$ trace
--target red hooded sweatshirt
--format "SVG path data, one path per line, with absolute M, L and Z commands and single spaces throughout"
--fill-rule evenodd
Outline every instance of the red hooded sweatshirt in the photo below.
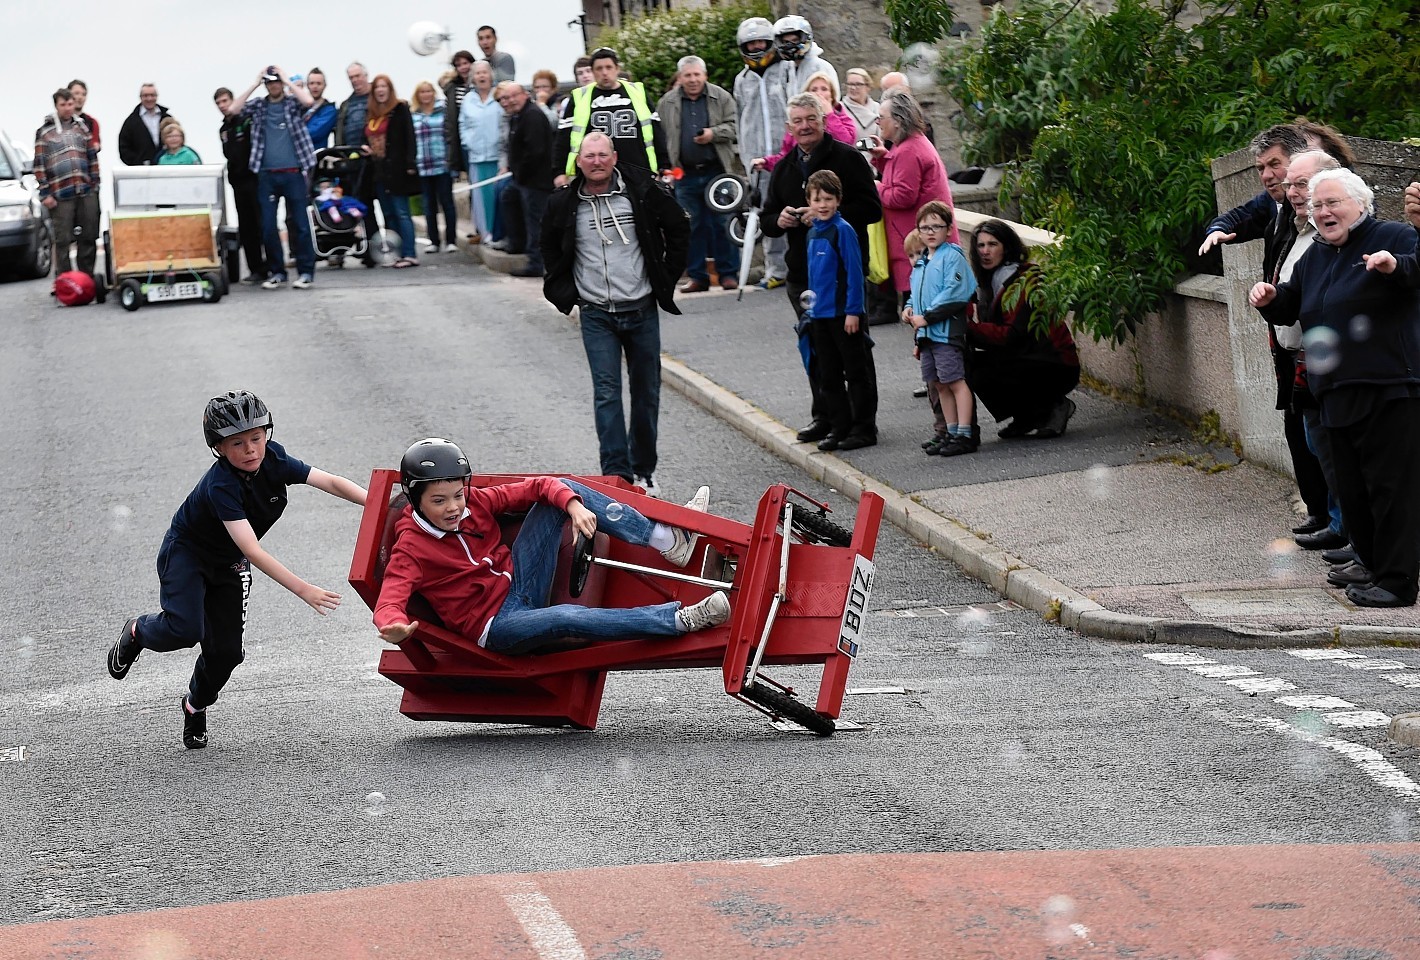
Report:
M 565 510 L 577 496 L 569 487 L 552 477 L 534 477 L 522 481 L 469 490 L 466 510 L 457 532 L 439 530 L 406 507 L 396 527 L 396 537 L 375 609 L 374 624 L 381 629 L 393 623 L 411 622 L 405 608 L 412 592 L 419 591 L 450 630 L 483 644 L 487 630 L 510 591 L 513 569 L 510 548 L 501 542 L 497 515 L 524 512 L 540 502 Z

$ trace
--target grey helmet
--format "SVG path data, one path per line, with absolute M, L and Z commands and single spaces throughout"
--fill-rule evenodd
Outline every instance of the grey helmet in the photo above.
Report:
M 460 448 L 451 441 L 441 438 L 426 438 L 411 445 L 403 456 L 400 469 L 402 490 L 415 510 L 418 500 L 417 493 L 420 485 L 433 481 L 455 479 L 466 480 L 471 477 L 471 466 Z
M 204 438 L 208 446 L 215 448 L 222 440 L 256 428 L 266 428 L 269 433 L 273 427 L 273 419 L 267 407 L 258 397 L 246 390 L 228 392 L 209 400 L 203 415 L 203 426 Z
M 802 16 L 790 15 L 781 18 L 773 24 L 774 44 L 781 59 L 789 61 L 800 61 L 809 51 L 813 42 L 812 27 L 808 20 Z M 798 33 L 801 39 L 794 41 L 787 41 L 781 38 L 790 33 Z
M 771 64 L 778 56 L 774 43 L 774 25 L 765 17 L 754 17 L 744 20 L 737 29 L 736 42 L 745 63 L 752 68 L 759 70 Z M 747 44 L 754 41 L 766 41 L 767 47 L 759 53 L 750 53 L 745 49 Z

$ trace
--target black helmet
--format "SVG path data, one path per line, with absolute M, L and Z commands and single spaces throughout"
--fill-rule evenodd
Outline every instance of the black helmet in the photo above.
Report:
M 440 438 L 426 438 L 415 443 L 408 448 L 401 461 L 401 487 L 413 508 L 417 502 L 417 489 L 420 484 L 434 481 L 454 479 L 467 480 L 472 474 L 470 465 L 460 448 L 451 441 Z
M 224 439 L 257 428 L 266 428 L 269 432 L 273 426 L 273 419 L 267 407 L 258 397 L 246 390 L 227 392 L 208 401 L 203 417 L 204 438 L 209 447 L 215 447 Z

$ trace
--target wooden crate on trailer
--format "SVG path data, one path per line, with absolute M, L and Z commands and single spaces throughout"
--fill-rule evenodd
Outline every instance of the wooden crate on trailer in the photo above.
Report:
M 189 269 L 210 269 L 219 266 L 210 213 L 206 210 L 126 213 L 114 210 L 110 220 L 110 234 L 112 266 L 115 274 Z

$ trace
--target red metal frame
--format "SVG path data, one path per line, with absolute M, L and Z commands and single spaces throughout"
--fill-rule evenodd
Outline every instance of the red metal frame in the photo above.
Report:
M 400 711 L 413 719 L 565 725 L 594 729 L 608 671 L 722 666 L 726 693 L 738 694 L 779 582 L 783 506 L 792 497 L 814 502 L 786 485 L 771 485 L 761 500 L 752 526 L 649 497 L 619 478 L 576 477 L 656 520 L 701 534 L 689 571 L 697 571 L 708 546 L 735 563 L 730 620 L 725 626 L 672 639 L 661 638 L 593 644 L 531 656 L 511 657 L 485 650 L 472 639 L 424 621 L 413 637 L 381 655 L 379 672 L 405 688 Z M 823 663 L 816 710 L 829 718 L 837 718 L 852 659 L 839 649 L 839 630 L 857 555 L 873 558 L 883 505 L 880 496 L 863 493 L 849 547 L 790 542 L 789 586 L 760 659 L 761 666 Z M 373 471 L 348 581 L 372 610 L 375 606 L 401 500 L 391 503 L 400 478 L 396 470 Z M 623 607 L 677 600 L 689 605 L 707 596 L 710 588 L 595 565 L 581 599 L 556 595 L 566 585 L 565 567 L 570 558 L 570 536 L 556 581 L 554 601 Z M 654 548 L 637 547 L 597 534 L 596 555 L 652 568 L 672 569 Z M 526 475 L 477 475 L 469 482 L 480 487 L 521 479 Z

